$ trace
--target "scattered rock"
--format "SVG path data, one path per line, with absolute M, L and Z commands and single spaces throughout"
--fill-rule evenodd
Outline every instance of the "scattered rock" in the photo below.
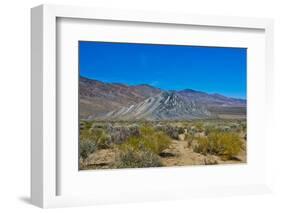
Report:
M 117 150 L 113 149 L 103 149 L 95 152 L 91 155 L 89 157 L 87 167 L 94 168 L 111 168 L 113 164 L 114 165 L 116 158 Z
M 175 157 L 176 155 L 175 151 L 170 149 L 166 149 L 164 150 L 159 154 L 160 156 L 165 158 L 166 157 Z
M 178 137 L 178 138 L 180 141 L 184 141 L 185 139 L 185 134 L 180 134 Z
M 207 165 L 213 165 L 218 164 L 218 158 L 216 156 L 208 155 L 204 158 L 204 164 Z

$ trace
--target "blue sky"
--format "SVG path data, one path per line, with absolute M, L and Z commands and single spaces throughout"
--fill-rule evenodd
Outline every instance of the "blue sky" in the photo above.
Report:
M 106 82 L 116 82 L 130 85 L 143 84 L 148 84 L 166 90 L 182 90 L 187 88 L 211 93 L 217 93 L 228 96 L 240 98 L 246 98 L 246 84 L 247 48 L 227 48 L 209 47 L 189 46 L 167 45 L 139 44 L 83 41 L 79 41 L 79 68 L 81 76 Z

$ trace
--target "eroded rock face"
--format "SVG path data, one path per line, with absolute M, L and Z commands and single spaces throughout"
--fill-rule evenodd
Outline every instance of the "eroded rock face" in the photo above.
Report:
M 98 117 L 98 119 L 111 120 L 151 120 L 149 121 L 158 120 L 175 120 L 190 119 L 207 118 L 211 117 L 211 113 L 202 105 L 198 105 L 196 102 L 185 99 L 181 95 L 174 92 L 162 92 L 143 101 L 128 107 L 123 107 L 120 109 L 112 111 L 102 116 Z

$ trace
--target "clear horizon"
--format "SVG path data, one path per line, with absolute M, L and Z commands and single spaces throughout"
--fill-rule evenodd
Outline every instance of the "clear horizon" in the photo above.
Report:
M 246 99 L 246 78 L 247 48 L 213 47 L 190 46 L 147 44 L 120 43 L 79 41 L 79 66 L 80 76 L 108 83 L 118 83 L 125 84 L 130 86 L 134 85 L 147 84 L 165 91 L 190 89 L 211 94 L 217 93 L 229 97 Z

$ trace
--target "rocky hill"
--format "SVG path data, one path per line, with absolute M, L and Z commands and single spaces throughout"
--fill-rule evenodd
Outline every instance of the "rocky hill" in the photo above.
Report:
M 211 113 L 202 105 L 198 105 L 197 103 L 192 100 L 188 100 L 179 94 L 175 92 L 164 92 L 149 98 L 141 102 L 131 106 L 127 107 L 123 107 L 117 110 L 112 111 L 100 117 L 103 119 L 114 120 L 175 120 L 194 119 L 211 117 Z
M 179 91 L 164 91 L 146 84 L 131 86 L 118 83 L 106 83 L 99 81 L 80 77 L 79 86 L 79 114 L 81 119 L 134 120 L 134 119 L 141 120 L 177 120 L 205 118 L 219 117 L 236 118 L 246 118 L 246 100 L 228 97 L 218 94 L 209 94 L 204 92 L 187 89 Z
M 80 118 L 85 119 L 92 117 L 99 116 L 114 110 L 134 104 L 138 103 L 148 98 L 157 94 L 161 93 L 161 90 L 144 84 L 135 86 L 129 86 L 124 84 L 114 83 L 105 83 L 100 81 L 88 79 L 80 76 L 79 85 L 79 110 Z

